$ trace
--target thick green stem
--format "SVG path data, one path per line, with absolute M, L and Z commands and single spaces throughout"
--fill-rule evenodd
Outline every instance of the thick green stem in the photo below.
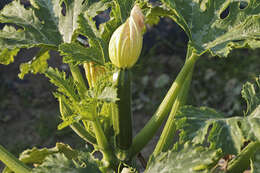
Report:
M 87 90 L 84 79 L 83 79 L 82 75 L 78 66 L 71 64 L 69 64 L 69 65 L 73 78 L 78 84 L 77 86 L 79 94 L 83 97 L 84 97 L 84 94 Z
M 173 138 L 175 134 L 176 130 L 176 127 L 174 122 L 174 118 L 178 110 L 181 106 L 185 104 L 186 98 L 187 95 L 189 90 L 192 76 L 192 71 L 191 71 L 185 81 L 175 101 L 174 102 L 173 106 L 168 119 L 163 130 L 162 135 L 161 135 L 159 140 L 153 153 L 154 156 L 157 156 L 159 153 L 167 151 L 173 144 Z
M 97 113 L 95 109 L 94 111 L 93 118 L 93 129 L 96 136 L 96 138 L 98 146 L 103 154 L 103 161 L 106 162 L 107 167 L 116 167 L 116 163 L 114 154 L 110 146 L 106 137 L 99 121 L 97 117 Z
M 3 147 L 0 144 L 0 160 L 6 165 L 13 171 L 16 173 L 28 173 L 32 172 L 30 171 L 31 169 L 24 164 L 24 163 L 19 160 L 9 152 Z
M 260 142 L 252 142 L 250 143 L 249 143 L 237 157 L 233 160 L 231 162 L 228 166 L 227 171 L 227 173 L 237 173 L 242 172 L 247 169 L 250 165 L 250 158 L 254 155 L 256 151 L 260 150 Z
M 133 140 L 133 144 L 131 148 L 131 155 L 132 157 L 139 153 L 144 146 L 150 141 L 163 122 L 167 116 L 181 88 L 181 87 L 189 73 L 193 68 L 195 64 L 195 63 L 199 57 L 198 55 L 193 53 L 190 58 L 186 61 L 181 71 L 178 75 L 176 79 L 169 90 L 164 99 L 155 113 L 149 121 L 145 126 L 137 135 Z

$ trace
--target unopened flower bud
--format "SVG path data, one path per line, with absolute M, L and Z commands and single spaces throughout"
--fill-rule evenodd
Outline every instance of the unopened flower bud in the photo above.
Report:
M 130 68 L 136 63 L 141 52 L 143 39 L 142 31 L 144 27 L 144 17 L 139 7 L 135 5 L 133 9 L 131 11 L 130 17 L 126 20 L 127 21 L 120 26 L 119 26 L 113 34 L 110 40 L 109 45 L 109 56 L 112 63 L 116 66 L 120 68 Z

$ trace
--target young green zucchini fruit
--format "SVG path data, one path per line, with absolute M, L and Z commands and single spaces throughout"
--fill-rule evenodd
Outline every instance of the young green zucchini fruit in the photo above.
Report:
M 115 108 L 113 112 L 113 125 L 115 134 L 116 146 L 119 150 L 128 150 L 130 147 L 132 143 L 132 121 L 131 100 L 131 71 L 126 69 L 121 69 L 115 73 L 113 77 L 116 83 L 117 87 L 117 94 L 119 99 L 115 104 Z

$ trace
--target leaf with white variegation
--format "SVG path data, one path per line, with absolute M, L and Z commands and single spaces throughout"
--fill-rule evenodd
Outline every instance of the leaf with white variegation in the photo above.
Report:
M 80 14 L 86 11 L 90 4 L 93 3 L 92 1 L 88 0 L 87 1 L 83 0 L 61 0 L 58 5 L 56 2 L 55 11 L 58 15 L 60 20 L 59 25 L 59 29 L 62 35 L 63 35 L 63 39 L 65 43 L 70 43 L 72 40 L 73 34 L 75 30 L 76 30 L 78 26 L 77 21 L 79 14 Z M 62 10 L 64 10 L 64 13 L 62 13 Z
M 35 2 L 41 2 L 39 6 L 32 6 L 31 8 L 27 9 L 17 1 L 14 1 L 6 6 L 0 13 L 0 22 L 2 23 L 15 24 L 13 25 L 9 25 L 4 27 L 0 32 L 0 43 L 1 47 L 7 48 L 10 50 L 16 48 L 38 46 L 42 46 L 42 45 L 55 47 L 63 41 L 57 27 L 58 23 L 58 19 L 55 16 L 53 12 L 53 5 L 51 0 L 35 0 Z M 36 3 L 32 3 L 32 5 L 36 5 Z
M 162 0 L 164 6 L 163 8 L 170 13 L 164 14 L 177 22 L 185 31 L 189 37 L 191 46 L 196 50 L 199 55 L 209 51 L 214 55 L 223 56 L 227 56 L 232 49 L 246 47 L 256 48 L 260 47 L 260 1 L 256 0 L 247 0 L 247 7 L 243 6 L 244 0 L 204 0 L 200 1 L 188 0 Z M 226 17 L 224 13 L 226 13 Z

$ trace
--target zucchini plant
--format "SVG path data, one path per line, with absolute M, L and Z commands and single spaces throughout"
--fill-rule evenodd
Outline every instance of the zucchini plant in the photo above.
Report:
M 39 73 L 44 75 L 58 88 L 53 94 L 59 102 L 60 116 L 63 122 L 58 125 L 59 131 L 68 126 L 89 145 L 93 146 L 95 150 L 73 149 L 64 143 L 58 143 L 52 148 L 34 148 L 23 151 L 18 159 L 0 145 L 0 159 L 6 166 L 2 173 L 42 173 L 53 172 L 57 173 L 86 172 L 97 173 L 120 172 L 125 173 L 138 172 L 136 165 L 137 156 L 153 137 L 160 127 L 166 122 L 159 140 L 145 168 L 145 172 L 149 173 L 214 172 L 241 173 L 249 168 L 252 173 L 260 172 L 260 82 L 258 77 L 254 83 L 246 82 L 241 93 L 247 104 L 247 109 L 243 112 L 243 116 L 234 116 L 228 117 L 212 108 L 185 106 L 193 74 L 198 70 L 194 67 L 198 60 L 203 61 L 202 55 L 209 52 L 212 56 L 225 57 L 235 48 L 260 48 L 260 2 L 256 0 L 205 0 L 201 1 L 189 0 L 162 0 L 155 3 L 139 0 L 31 0 L 28 7 L 23 6 L 19 0 L 15 0 L 4 7 L 0 12 L 0 22 L 5 25 L 0 31 L 0 63 L 7 65 L 13 62 L 18 52 L 23 48 L 37 47 L 39 51 L 33 59 L 20 65 L 20 75 L 21 80 L 28 73 Z M 135 137 L 132 133 L 131 82 L 133 77 L 131 69 L 139 58 L 143 42 L 143 35 L 146 31 L 145 24 L 152 26 L 158 23 L 161 17 L 171 18 L 185 31 L 189 39 L 185 63 L 172 85 L 159 106 L 148 122 Z M 71 74 L 49 66 L 50 51 L 58 51 L 62 57 L 63 62 L 68 64 Z M 109 20 L 98 25 L 94 19 L 103 12 L 109 15 Z M 101 158 L 93 157 L 96 150 L 103 154 Z M 226 158 L 227 163 L 224 167 L 220 162 Z M 178 135 L 178 141 L 173 140 Z

